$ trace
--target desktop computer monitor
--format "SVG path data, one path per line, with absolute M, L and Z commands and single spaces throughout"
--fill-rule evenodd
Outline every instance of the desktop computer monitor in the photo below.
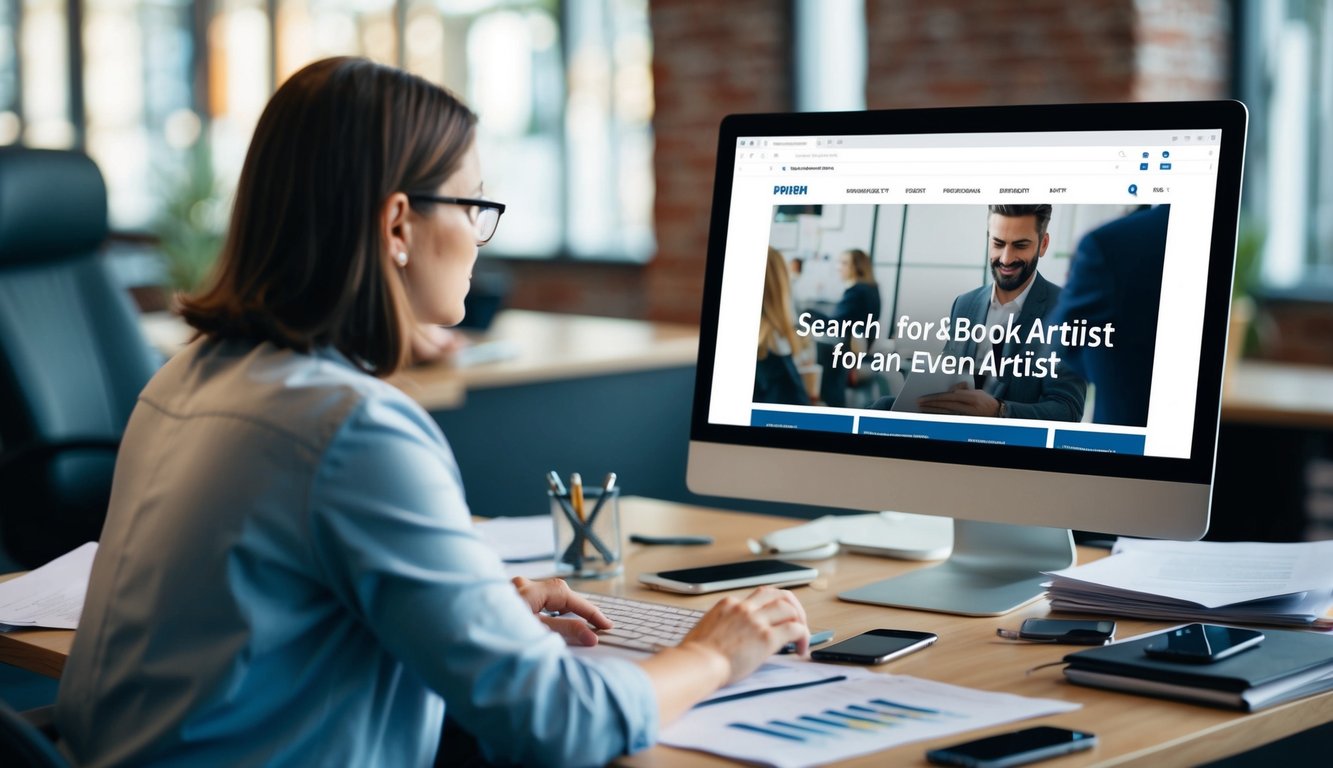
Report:
M 847 600 L 995 616 L 1039 597 L 1043 572 L 1073 564 L 1072 529 L 1156 538 L 1198 539 L 1207 529 L 1219 414 L 1247 115 L 1238 101 L 1011 107 L 728 116 L 720 127 L 687 481 L 699 493 L 870 510 L 887 509 L 955 518 L 954 552 L 946 563 L 842 594 Z

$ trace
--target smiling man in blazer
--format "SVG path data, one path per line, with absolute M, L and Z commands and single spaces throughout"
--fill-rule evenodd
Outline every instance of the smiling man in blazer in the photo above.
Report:
M 1005 340 L 993 346 L 989 339 L 960 341 L 954 336 L 945 345 L 942 355 L 975 359 L 979 370 L 989 354 L 996 362 L 1003 358 L 1023 358 L 1031 350 L 1037 358 L 1051 351 L 1043 345 L 1025 342 L 1034 320 L 1047 318 L 1056 305 L 1061 289 L 1038 273 L 1038 262 L 1049 246 L 1048 227 L 1052 212 L 1052 205 L 989 205 L 987 236 L 992 283 L 962 294 L 953 303 L 949 327 L 957 328 L 959 324 L 1009 327 L 1010 321 L 1018 332 L 1006 334 Z M 989 417 L 1068 421 L 1079 421 L 1083 416 L 1086 382 L 1063 364 L 1056 365 L 1052 375 L 1032 375 L 1020 366 L 1010 366 L 997 375 L 977 374 L 974 387 L 959 386 L 951 391 L 921 398 L 919 404 L 923 412 Z

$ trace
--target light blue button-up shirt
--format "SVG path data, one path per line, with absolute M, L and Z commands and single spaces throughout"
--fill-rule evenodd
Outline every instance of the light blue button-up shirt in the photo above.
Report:
M 597 764 L 650 745 L 656 737 L 657 707 L 650 681 L 637 665 L 612 659 L 591 663 L 572 656 L 559 638 L 536 619 L 506 579 L 500 560 L 473 532 L 454 457 L 438 427 L 420 407 L 393 386 L 363 374 L 335 351 L 301 354 L 272 346 L 203 340 L 173 358 L 145 388 L 121 444 L 111 503 L 80 624 L 61 683 L 56 718 L 68 754 L 80 765 L 297 766 L 324 765 L 419 766 L 433 760 L 446 706 L 493 760 L 558 765 Z

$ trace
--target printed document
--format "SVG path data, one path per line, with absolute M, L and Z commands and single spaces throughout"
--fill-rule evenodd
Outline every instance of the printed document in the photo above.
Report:
M 64 629 L 75 629 L 83 607 L 97 543 L 89 542 L 28 573 L 0 584 L 0 623 L 11 629 L 18 627 L 42 627 Z
M 845 680 L 696 707 L 661 732 L 661 744 L 703 751 L 753 763 L 790 768 L 820 765 L 887 749 L 913 742 L 956 734 L 1003 723 L 1076 710 L 1080 704 L 977 690 L 906 676 L 875 673 L 859 668 L 808 663 L 804 666 L 836 670 Z
M 1282 596 L 1313 592 L 1327 595 L 1333 588 L 1333 541 L 1289 543 L 1193 542 L 1158 541 L 1120 539 L 1112 556 L 1082 566 L 1051 572 L 1057 588 L 1063 584 L 1113 595 L 1131 593 L 1164 597 L 1212 608 Z

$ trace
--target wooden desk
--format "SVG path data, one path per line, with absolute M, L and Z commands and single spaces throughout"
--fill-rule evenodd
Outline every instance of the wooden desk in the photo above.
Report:
M 615 318 L 595 317 L 520 310 L 504 310 L 485 333 L 467 334 L 476 344 L 499 343 L 509 352 L 500 360 L 465 366 L 442 363 L 414 366 L 393 376 L 390 380 L 431 412 L 457 408 L 464 404 L 467 391 L 694 365 L 697 359 L 698 329 L 694 326 Z M 151 344 L 166 356 L 172 355 L 188 343 L 194 332 L 178 316 L 163 312 L 141 315 L 141 325 Z
M 446 363 L 412 367 L 389 379 L 431 412 L 461 407 L 467 392 L 489 388 L 540 383 L 682 366 L 695 365 L 699 331 L 694 327 L 624 319 L 557 314 L 517 310 L 502 311 L 488 332 L 474 337 L 475 342 L 504 344 L 513 353 L 509 358 L 460 368 Z
M 994 637 L 997 627 L 1016 627 L 1023 618 L 1047 615 L 1045 601 L 1000 618 L 970 618 L 845 603 L 835 599 L 837 591 L 910 570 L 919 564 L 858 555 L 844 555 L 817 564 L 822 576 L 809 587 L 796 588 L 814 627 L 835 629 L 839 640 L 878 626 L 930 631 L 941 635 L 936 646 L 884 666 L 884 672 L 910 675 L 982 689 L 1079 702 L 1084 706 L 1075 712 L 1043 718 L 1039 722 L 1092 731 L 1100 737 L 1100 745 L 1092 752 L 1064 757 L 1050 764 L 1058 768 L 1098 765 L 1137 766 L 1193 765 L 1238 753 L 1333 720 L 1333 691 L 1249 715 L 1193 705 L 1080 687 L 1066 683 L 1057 667 L 1024 674 L 1028 669 L 1059 659 L 1073 647 L 1009 643 Z M 717 539 L 713 546 L 692 548 L 627 545 L 627 574 L 608 581 L 576 581 L 577 588 L 701 608 L 711 605 L 719 596 L 681 596 L 642 589 L 635 580 L 639 573 L 750 557 L 744 540 L 793 523 L 783 518 L 720 512 L 629 496 L 622 501 L 624 531 L 662 535 L 708 532 Z M 0 660 L 52 676 L 59 673 L 74 633 L 42 630 L 0 634 Z M 848 761 L 847 765 L 925 765 L 924 750 L 962 740 L 957 736 L 914 744 Z M 724 765 L 727 761 L 699 753 L 658 747 L 623 761 L 630 766 Z M 1119 620 L 1119 636 L 1126 637 L 1166 625 L 1134 620 Z M 1031 724 L 1034 720 L 967 733 L 967 739 Z M 1082 550 L 1079 557 L 1094 558 L 1102 553 Z
M 1222 420 L 1227 423 L 1310 429 L 1333 429 L 1333 368 L 1247 360 L 1242 360 L 1227 376 L 1224 382 L 1222 405 Z

